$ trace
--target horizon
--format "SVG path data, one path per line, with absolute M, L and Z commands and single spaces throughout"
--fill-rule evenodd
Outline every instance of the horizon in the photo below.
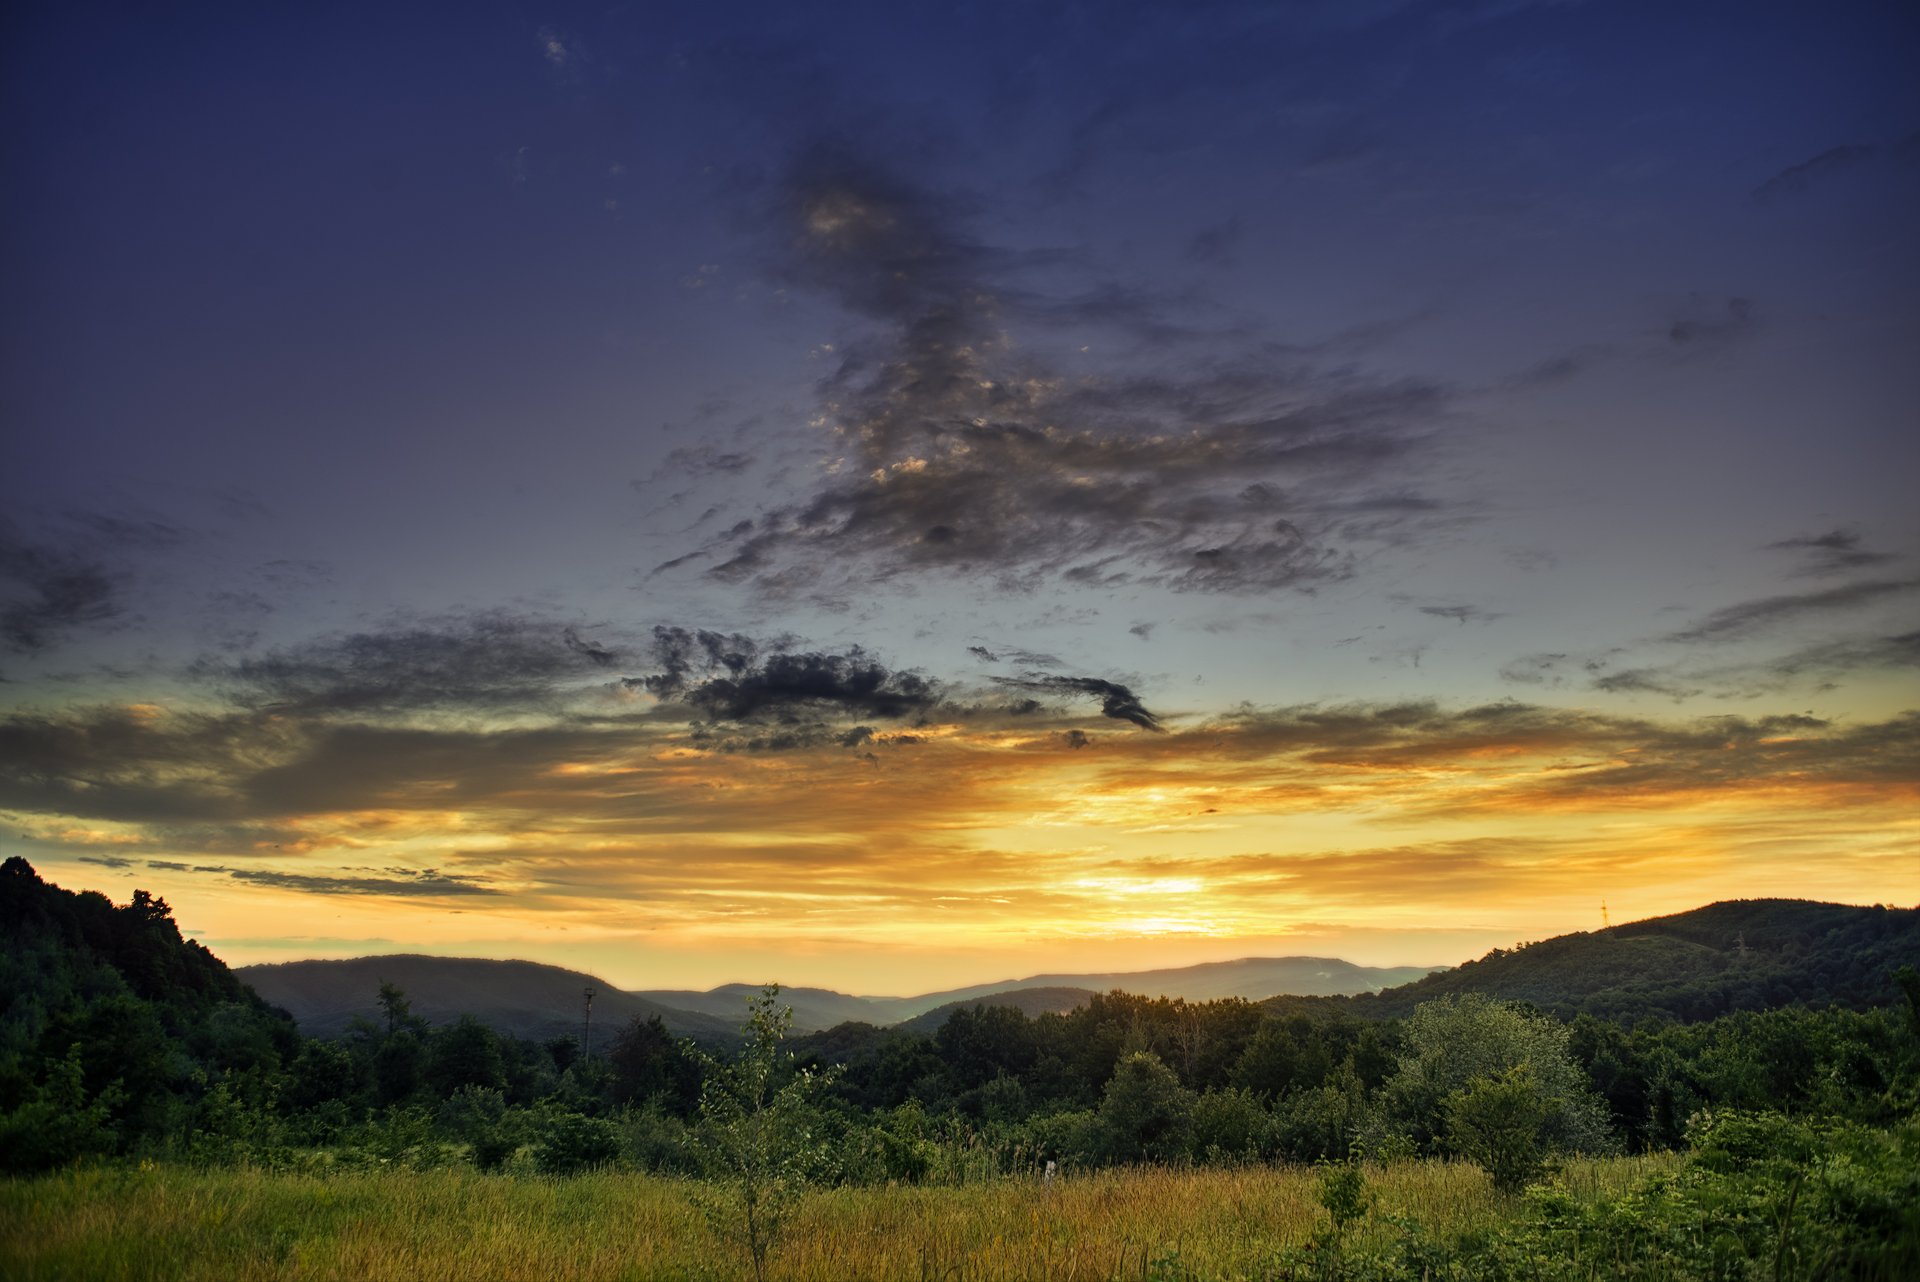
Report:
M 1 52 L 25 128 L 13 139 L 0 449 L 0 843 L 53 881 L 182 905 L 185 930 L 231 964 L 402 951 L 523 958 L 673 989 L 774 971 L 842 992 L 949 990 L 984 974 L 1115 973 L 1282 954 L 1415 966 L 1742 896 L 1872 904 L 1920 898 L 1920 298 L 1920 11 L 1888 1 L 1767 14 L 1718 3 L 1579 5 L 1442 0 L 1165 7 L 757 5 L 714 11 L 264 8 L 214 22 L 82 3 L 32 8 Z
M 725 988 L 761 988 L 774 983 L 781 989 L 824 991 L 870 1000 L 896 1000 L 997 985 L 1028 984 L 1044 980 L 1156 974 L 1241 963 L 1284 961 L 1334 962 L 1371 970 L 1418 969 L 1431 973 L 1454 969 L 1466 963 L 1484 959 L 1492 950 L 1514 951 L 1550 939 L 1622 929 L 1650 921 L 1694 913 L 1729 904 L 1762 903 L 1792 903 L 1836 907 L 1881 908 L 1911 911 L 1920 910 L 1920 904 L 1907 905 L 1877 901 L 1872 903 L 1775 897 L 1745 897 L 1710 901 L 1676 912 L 1623 920 L 1611 920 L 1599 927 L 1518 940 L 1445 963 L 1370 964 L 1339 956 L 1311 954 L 1244 954 L 1200 962 L 1103 970 L 1087 969 L 1044 971 L 959 982 L 935 988 L 893 992 L 864 991 L 805 981 L 791 983 L 776 977 L 754 980 L 737 978 L 710 982 L 669 984 L 609 980 L 608 974 L 530 957 L 413 951 L 364 953 L 335 956 L 303 956 L 263 962 L 229 963 L 232 967 L 290 965 L 311 962 L 344 962 L 377 960 L 388 956 L 534 964 L 569 970 L 628 993 L 681 991 L 707 994 Z M 182 936 L 192 941 L 193 936 L 182 927 Z

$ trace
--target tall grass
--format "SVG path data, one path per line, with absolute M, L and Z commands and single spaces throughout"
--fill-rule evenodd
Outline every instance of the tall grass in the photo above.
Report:
M 321 1175 L 165 1167 L 85 1169 L 0 1184 L 0 1275 L 10 1279 L 580 1279 L 737 1279 L 750 1269 L 713 1238 L 676 1180 L 624 1172 L 561 1178 L 483 1175 L 469 1170 L 345 1172 Z M 1251 1167 L 1234 1170 L 1116 1169 L 1053 1182 L 1011 1178 L 956 1187 L 906 1186 L 824 1189 L 803 1199 L 771 1264 L 772 1277 L 807 1282 L 873 1278 L 977 1282 L 1257 1276 L 1276 1249 L 1302 1244 L 1325 1220 L 1311 1169 Z M 1474 1167 L 1423 1161 L 1369 1170 L 1378 1201 L 1358 1236 L 1390 1234 L 1384 1215 L 1412 1216 L 1431 1230 L 1450 1233 L 1497 1226 L 1512 1208 Z M 1561 1178 L 1577 1198 L 1615 1194 L 1674 1159 L 1647 1157 L 1572 1162 Z

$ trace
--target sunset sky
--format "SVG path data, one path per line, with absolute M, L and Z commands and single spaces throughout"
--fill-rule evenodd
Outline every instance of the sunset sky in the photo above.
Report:
M 535 958 L 643 989 L 764 980 L 898 994 L 1027 974 L 1305 953 L 1376 964 L 1451 964 L 1504 945 L 1739 896 L 1920 902 L 1920 11 L 1908 1 L 1819 5 L 1377 0 L 1237 3 L 114 5 L 29 0 L 7 23 L 0 464 L 0 846 L 66 887 L 164 895 L 184 928 L 231 963 L 407 951 Z

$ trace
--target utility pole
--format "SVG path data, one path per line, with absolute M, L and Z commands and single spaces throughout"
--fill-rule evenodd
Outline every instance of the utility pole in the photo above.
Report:
M 584 1003 L 583 1058 L 591 1058 L 591 1005 L 596 993 L 595 988 L 590 985 L 584 989 Z

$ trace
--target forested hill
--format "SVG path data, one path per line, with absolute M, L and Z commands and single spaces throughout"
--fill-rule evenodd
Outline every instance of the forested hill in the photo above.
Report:
M 171 1110 L 200 1074 L 271 1065 L 293 1052 L 299 1042 L 291 1019 L 266 1004 L 207 949 L 181 937 L 165 901 L 138 891 L 127 905 L 115 906 L 99 892 L 72 892 L 44 882 L 26 860 L 11 856 L 0 869 L 0 1111 L 35 1098 L 31 1083 L 45 1076 L 44 1065 L 71 1060 L 79 1065 L 87 1097 L 112 1100 L 105 1123 L 135 1130 Z M 77 1121 L 49 1103 L 46 1125 L 71 1126 Z
M 451 1024 L 464 1014 L 474 1014 L 499 1032 L 538 1040 L 567 1035 L 585 1037 L 584 989 L 593 988 L 592 1026 L 608 1037 L 635 1019 L 659 1017 L 670 1032 L 707 1040 L 731 1041 L 737 1034 L 741 1017 L 726 1018 L 672 1008 L 620 990 L 586 973 L 525 961 L 438 957 L 407 954 L 335 960 L 311 960 L 242 967 L 241 975 L 265 998 L 294 1014 L 304 1035 L 334 1037 L 347 1031 L 355 1019 L 379 1020 L 378 994 L 383 983 L 396 984 L 408 997 L 411 1014 L 432 1024 Z
M 1380 993 L 1310 1001 L 1374 1018 L 1408 1016 L 1419 1003 L 1452 994 L 1479 993 L 1500 999 L 1524 1001 L 1567 1018 L 1583 1012 L 1626 1023 L 1653 1016 L 1693 1022 L 1740 1010 L 1757 1010 L 1796 1004 L 1866 1008 L 1896 999 L 1895 970 L 1902 965 L 1920 965 L 1920 909 L 1846 906 L 1807 900 L 1728 900 L 1678 914 L 1496 950 L 1477 960 Z M 1302 999 L 1278 998 L 1274 1006 L 1301 1006 Z

